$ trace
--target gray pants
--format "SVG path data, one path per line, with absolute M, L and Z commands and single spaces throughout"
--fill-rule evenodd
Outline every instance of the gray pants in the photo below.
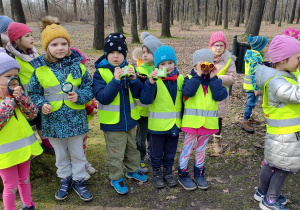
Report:
M 72 175 L 72 179 L 78 181 L 84 179 L 85 175 L 85 171 L 86 158 L 84 154 L 83 145 L 83 139 L 86 134 L 82 134 L 82 135 L 75 136 L 67 138 L 49 138 L 49 140 L 55 151 L 56 160 L 57 174 L 59 178 L 64 178 L 68 177 Z M 70 154 L 71 160 L 71 162 L 69 158 L 68 153 Z
M 279 169 L 275 167 L 272 167 L 265 163 L 260 172 L 260 176 L 259 189 L 264 192 L 266 193 L 266 197 L 270 200 L 277 201 L 278 198 L 281 190 L 287 177 L 291 172 L 286 171 Z

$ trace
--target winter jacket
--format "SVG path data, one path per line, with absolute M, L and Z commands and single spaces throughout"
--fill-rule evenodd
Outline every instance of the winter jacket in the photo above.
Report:
M 225 50 L 225 51 L 220 57 L 217 61 L 214 62 L 215 65 L 218 70 L 218 72 L 222 70 L 225 65 L 226 65 L 229 58 L 231 58 L 231 61 L 227 69 L 227 71 L 225 75 L 221 75 L 217 77 L 222 80 L 222 84 L 226 86 L 232 86 L 236 78 L 236 68 L 235 63 L 236 57 L 232 55 L 231 54 L 228 50 Z M 227 116 L 228 114 L 228 109 L 230 101 L 228 96 L 227 98 L 219 102 L 218 103 L 218 116 L 219 118 L 223 118 Z
M 127 131 L 133 128 L 137 125 L 137 121 L 131 118 L 130 104 L 128 88 L 130 88 L 133 98 L 139 98 L 143 85 L 139 79 L 131 80 L 127 78 L 123 80 L 119 81 L 114 78 L 107 84 L 103 79 L 100 74 L 98 69 L 105 68 L 109 68 L 113 75 L 115 67 L 110 64 L 106 59 L 105 56 L 101 56 L 95 63 L 96 70 L 93 77 L 93 89 L 95 97 L 101 104 L 106 105 L 110 104 L 114 99 L 119 92 L 120 96 L 120 121 L 116 124 L 111 125 L 109 124 L 100 124 L 101 129 L 104 131 Z M 127 60 L 123 60 L 125 61 L 120 65 L 121 68 L 128 65 Z
M 61 107 L 58 110 L 47 115 L 42 114 L 42 135 L 46 137 L 57 138 L 66 138 L 83 134 L 88 132 L 88 128 L 87 113 L 85 109 L 78 110 L 72 109 L 63 103 Z M 80 63 L 83 57 L 76 51 L 72 51 L 71 56 L 63 58 L 54 63 L 50 63 L 46 61 L 44 55 L 37 58 L 30 62 L 35 69 L 36 69 L 42 66 L 48 66 L 51 70 L 58 80 L 60 84 L 64 83 L 71 72 L 73 79 L 82 78 L 81 85 L 78 89 L 74 91 L 78 96 L 78 100 L 75 104 L 83 105 L 88 102 L 93 98 L 92 85 L 92 79 L 89 74 L 87 70 L 82 77 L 82 72 L 80 67 Z M 39 81 L 36 75 L 36 70 L 35 70 L 30 81 L 28 89 L 28 93 L 33 102 L 37 105 L 41 113 L 42 106 L 45 104 L 50 104 L 44 97 L 44 90 Z
M 255 78 L 257 86 L 262 90 L 264 89 L 264 86 L 269 79 L 271 79 L 266 86 L 266 90 L 263 94 L 267 94 L 268 101 L 267 103 L 269 106 L 279 108 L 284 107 L 288 104 L 295 104 L 299 105 L 300 110 L 300 80 L 297 80 L 294 75 L 290 72 L 282 71 L 262 65 L 258 65 Z M 269 163 L 283 169 L 294 170 L 300 170 L 300 139 L 296 138 L 299 136 L 299 132 L 296 133 L 275 135 L 273 134 L 266 133 L 265 142 L 265 148 L 264 152 L 265 160 Z M 282 76 L 293 79 L 293 80 L 298 82 L 298 86 L 290 83 Z

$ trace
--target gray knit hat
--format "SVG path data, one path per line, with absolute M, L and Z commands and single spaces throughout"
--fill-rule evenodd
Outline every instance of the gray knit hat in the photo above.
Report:
M 152 55 L 154 56 L 154 54 L 157 48 L 158 48 L 163 45 L 161 41 L 155 37 L 154 36 L 150 36 L 154 38 L 148 39 L 146 41 L 145 40 L 143 45 L 142 47 L 145 47 L 143 46 L 148 47 L 147 48 Z
M 19 69 L 20 71 L 20 66 L 18 62 L 10 56 L 8 55 L 4 49 L 5 48 L 0 47 L 0 75 L 4 74 L 6 72 L 11 70 L 12 69 Z
M 193 53 L 193 66 L 197 65 L 198 62 L 204 62 L 206 61 L 210 63 L 214 63 L 214 56 L 211 50 L 204 48 L 199 50 L 198 50 Z

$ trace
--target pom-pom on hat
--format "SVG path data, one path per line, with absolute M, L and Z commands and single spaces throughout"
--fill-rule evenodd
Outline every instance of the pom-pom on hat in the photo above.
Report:
M 11 22 L 8 27 L 7 32 L 7 34 L 11 43 L 21 37 L 25 34 L 32 31 L 26 24 L 14 22 Z
M 214 56 L 211 50 L 204 48 L 199 50 L 198 50 L 193 53 L 193 66 L 197 65 L 198 62 L 204 62 L 206 61 L 210 63 L 214 63 Z
M 166 61 L 170 60 L 174 62 L 174 63 L 176 67 L 177 61 L 177 59 L 176 54 L 173 48 L 169 46 L 165 45 L 163 45 L 158 48 L 157 49 L 154 54 L 154 61 L 155 67 L 158 67 L 160 63 Z
M 226 49 L 227 43 L 226 38 L 223 32 L 222 31 L 218 31 L 218 32 L 213 33 L 210 38 L 209 44 L 209 48 L 210 47 L 215 43 L 219 41 L 223 42 L 225 46 Z
M 144 40 L 147 36 L 151 36 L 149 32 L 142 32 L 141 34 L 141 38 L 144 42 Z
M 67 41 L 70 48 L 71 42 L 68 32 L 61 26 L 58 18 L 49 16 L 46 16 L 46 17 L 42 19 L 41 25 L 42 31 L 42 44 L 44 51 L 47 51 L 48 46 L 51 41 L 57 38 L 65 38 Z
M 281 33 L 281 35 L 285 35 L 290 36 L 298 40 L 299 42 L 300 40 L 300 31 L 293 28 L 289 28 L 285 30 Z
M 6 33 L 9 25 L 11 23 L 15 21 L 13 20 L 7 16 L 0 16 L 0 33 Z
M 114 33 L 112 33 L 108 35 L 105 39 L 104 44 L 104 54 L 107 59 L 108 54 L 114 51 L 118 51 L 124 55 L 124 58 L 126 58 L 127 54 L 127 45 L 125 40 L 126 38 L 124 35 L 118 32 Z
M 252 50 L 260 51 L 267 45 L 268 41 L 269 40 L 265 37 L 261 36 L 253 36 L 255 37 L 249 36 L 248 39 L 248 43 L 249 41 Z
M 149 35 L 146 36 L 143 41 L 144 43 L 142 47 L 147 47 L 147 48 L 152 55 L 154 55 L 155 52 L 157 48 L 163 45 L 161 41 L 157 38 L 156 37 L 151 35 L 147 32 Z
M 269 46 L 267 53 L 269 58 L 272 63 L 276 63 L 284 60 L 300 52 L 300 42 L 294 38 L 289 36 L 283 35 L 278 35 L 274 37 Z
M 20 71 L 20 66 L 18 62 L 10 56 L 8 55 L 4 49 L 5 48 L 0 47 L 0 75 L 4 74 L 4 73 L 13 69 L 19 69 Z

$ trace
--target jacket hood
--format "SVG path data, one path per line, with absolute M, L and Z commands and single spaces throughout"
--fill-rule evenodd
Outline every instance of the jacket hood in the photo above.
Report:
M 257 51 L 251 50 L 247 50 L 245 56 L 245 60 L 246 62 L 250 62 L 250 61 L 253 57 L 257 57 L 261 55 L 263 59 L 264 57 L 265 56 L 261 53 Z
M 225 60 L 226 61 L 230 58 L 233 60 L 231 61 L 236 61 L 236 58 L 238 58 L 234 55 L 233 55 L 226 49 L 224 53 L 221 55 L 221 59 L 219 60 Z

